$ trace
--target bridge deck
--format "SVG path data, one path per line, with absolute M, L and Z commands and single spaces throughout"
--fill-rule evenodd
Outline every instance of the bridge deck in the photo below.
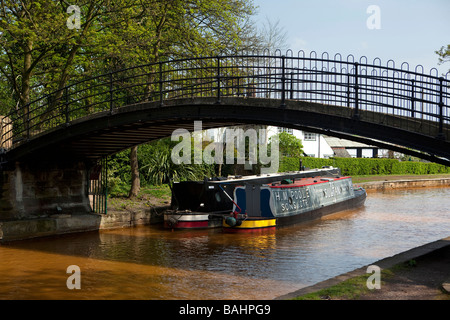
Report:
M 450 126 L 445 124 L 443 130 L 445 139 L 436 139 L 432 136 L 438 135 L 439 125 L 431 121 L 420 121 L 410 118 L 361 110 L 358 119 L 353 118 L 353 109 L 303 101 L 287 100 L 286 107 L 280 108 L 280 100 L 257 98 L 242 98 L 231 97 L 222 99 L 220 104 L 213 98 L 177 99 L 167 100 L 163 107 L 157 102 L 139 103 L 115 109 L 113 113 L 106 111 L 90 115 L 35 135 L 28 141 L 17 142 L 7 154 L 9 161 L 24 159 L 30 156 L 74 158 L 81 159 L 96 159 L 145 142 L 170 136 L 175 129 L 182 128 L 193 131 L 194 120 L 202 120 L 202 129 L 245 124 L 269 124 L 324 133 L 390 148 L 394 150 L 399 149 L 442 163 L 449 163 L 444 160 L 434 157 L 434 155 L 450 158 Z M 423 154 L 397 146 L 399 145 L 418 150 L 422 150 L 430 154 Z
M 290 50 L 285 55 L 251 54 L 191 58 L 164 61 L 115 71 L 76 82 L 62 89 L 43 96 L 1 118 L 0 133 L 0 163 L 22 159 L 33 154 L 72 157 L 97 158 L 140 143 L 170 135 L 175 128 L 192 129 L 193 120 L 202 120 L 205 128 L 246 123 L 255 124 L 268 124 L 301 129 L 365 141 L 371 144 L 414 153 L 428 160 L 450 163 L 449 131 L 450 119 L 450 72 L 444 78 L 432 73 L 426 74 L 418 68 L 411 72 L 408 65 L 402 64 L 400 70 L 389 63 L 384 67 L 376 58 L 371 65 L 363 56 L 357 63 L 351 55 L 345 60 L 338 54 L 331 60 L 325 52 L 320 59 L 313 53 L 308 57 L 301 52 L 295 57 Z

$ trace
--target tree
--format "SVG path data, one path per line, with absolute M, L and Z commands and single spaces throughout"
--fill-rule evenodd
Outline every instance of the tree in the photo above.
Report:
M 147 14 L 142 15 L 141 25 L 133 28 L 129 26 L 122 31 L 122 36 L 117 38 L 116 41 L 122 41 L 133 49 L 133 54 L 139 53 L 136 58 L 149 57 L 147 62 L 158 62 L 161 56 L 168 58 L 178 58 L 188 56 L 213 55 L 234 51 L 245 43 L 243 36 L 249 37 L 241 32 L 243 26 L 252 12 L 253 6 L 246 0 L 231 1 L 227 0 L 212 1 L 208 0 L 186 1 L 156 2 L 156 6 L 146 6 Z M 132 188 L 130 192 L 130 197 L 136 196 L 139 189 L 139 171 L 137 158 L 137 147 L 133 147 L 130 153 L 132 176 Z M 150 97 L 153 90 L 154 75 L 151 71 L 147 80 L 149 84 L 145 91 L 145 96 Z M 124 65 L 128 61 L 123 61 L 123 56 L 136 63 L 136 59 L 129 59 L 122 49 L 119 57 L 113 57 L 113 60 L 122 59 L 120 65 Z
M 439 64 L 442 64 L 446 62 L 450 61 L 450 44 L 446 46 L 447 47 L 443 46 L 440 49 L 440 50 L 434 52 L 439 56 Z
M 95 6 L 96 1 L 90 1 L 82 7 L 87 9 L 84 13 L 84 22 L 79 30 L 71 30 L 66 27 L 66 21 L 69 16 L 66 12 L 68 6 L 62 1 L 19 1 L 5 0 L 0 8 L 0 29 L 1 37 L 0 44 L 1 48 L 0 55 L 0 71 L 7 80 L 9 85 L 14 91 L 21 106 L 25 106 L 30 100 L 32 96 L 37 97 L 45 93 L 47 89 L 53 90 L 64 87 L 68 80 L 76 56 L 80 49 L 94 34 L 91 29 L 95 18 L 99 15 L 102 2 Z
M 273 21 L 266 17 L 264 24 L 263 23 L 262 28 L 259 32 L 259 36 L 258 38 L 260 42 L 261 49 L 268 49 L 271 53 L 278 49 L 283 51 L 288 49 L 287 42 L 287 31 L 281 26 L 279 20 Z
M 28 103 L 36 98 L 55 92 L 48 100 L 47 111 L 43 116 L 50 117 L 52 112 L 56 112 L 53 107 L 64 95 L 63 89 L 70 81 L 142 64 L 149 64 L 164 59 L 208 55 L 212 56 L 225 53 L 236 52 L 249 43 L 244 39 L 255 38 L 255 33 L 250 32 L 250 18 L 255 8 L 250 0 L 140 0 L 79 0 L 72 3 L 62 0 L 3 0 L 0 5 L 0 76 L 7 81 L 0 84 L 0 105 L 9 105 L 4 112 L 16 110 L 24 126 L 27 125 Z M 133 196 L 139 188 L 139 171 L 137 157 L 137 147 L 133 147 L 130 151 L 133 181 L 130 195 Z M 67 11 L 70 4 L 76 4 L 80 10 L 80 29 L 67 28 L 66 22 L 70 15 Z M 148 85 L 145 89 L 145 96 L 150 100 L 154 89 L 154 73 L 148 70 Z M 92 105 L 87 98 L 86 105 Z
M 301 141 L 302 140 L 297 138 L 293 135 L 286 132 L 282 132 L 277 134 L 279 141 L 279 152 L 282 156 L 293 157 L 299 157 L 303 155 L 303 146 Z
M 138 161 L 138 155 L 137 157 L 138 147 L 136 146 L 131 148 L 130 155 L 131 177 L 131 188 L 129 194 L 129 198 L 132 198 L 137 197 L 140 191 L 140 179 Z

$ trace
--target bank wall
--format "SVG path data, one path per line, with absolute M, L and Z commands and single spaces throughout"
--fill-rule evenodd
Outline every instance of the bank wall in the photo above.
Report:
M 438 179 L 429 179 L 407 180 L 384 181 L 380 181 L 361 183 L 356 184 L 364 188 L 365 188 L 368 193 L 372 192 L 376 192 L 408 188 L 421 188 L 444 187 L 450 187 L 450 178 L 440 178 Z

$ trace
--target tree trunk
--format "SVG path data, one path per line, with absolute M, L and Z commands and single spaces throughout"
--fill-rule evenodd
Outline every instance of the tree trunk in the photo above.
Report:
M 130 154 L 131 176 L 132 181 L 131 182 L 131 189 L 129 194 L 129 198 L 132 198 L 137 197 L 140 191 L 140 183 L 139 170 L 137 154 L 137 146 L 135 146 L 131 148 Z
M 24 51 L 24 63 L 22 75 L 22 86 L 21 90 L 20 99 L 21 107 L 23 108 L 22 113 L 22 117 L 24 126 L 25 134 L 29 134 L 29 119 L 30 117 L 29 112 L 29 108 L 28 103 L 30 102 L 31 82 L 31 76 L 32 54 L 33 44 L 32 40 L 27 40 L 23 47 Z

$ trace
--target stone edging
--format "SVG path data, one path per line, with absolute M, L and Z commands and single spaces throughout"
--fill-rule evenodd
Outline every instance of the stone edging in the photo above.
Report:
M 450 245 L 450 237 L 448 237 L 409 250 L 380 260 L 371 264 L 379 266 L 382 269 L 390 268 L 398 264 L 406 262 L 437 250 Z M 348 279 L 366 274 L 367 274 L 366 270 L 369 265 L 365 266 L 318 283 L 311 286 L 305 287 L 298 290 L 275 298 L 275 300 L 279 300 L 292 299 L 299 296 L 315 292 L 330 287 Z

